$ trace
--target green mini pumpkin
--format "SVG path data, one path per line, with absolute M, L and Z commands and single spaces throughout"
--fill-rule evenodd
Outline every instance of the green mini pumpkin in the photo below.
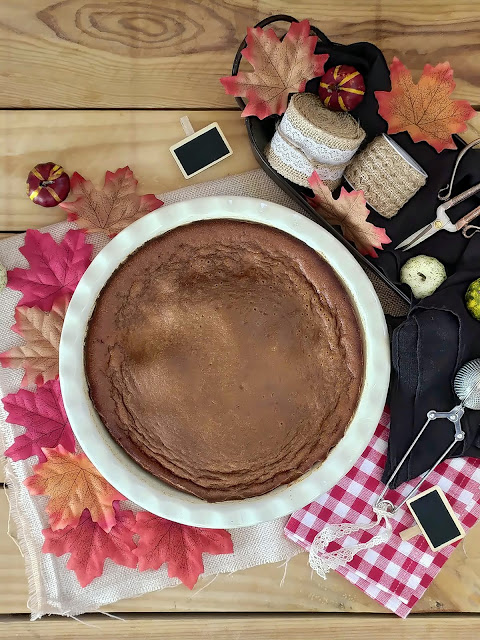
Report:
M 466 292 L 465 296 L 465 300 L 466 306 L 469 312 L 475 319 L 480 321 L 480 277 L 470 284 Z

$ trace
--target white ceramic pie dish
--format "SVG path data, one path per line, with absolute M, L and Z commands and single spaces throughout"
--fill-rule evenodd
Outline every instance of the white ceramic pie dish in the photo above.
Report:
M 143 217 L 118 234 L 96 257 L 78 284 L 67 311 L 60 342 L 60 382 L 65 408 L 73 430 L 82 448 L 91 461 L 110 483 L 125 496 L 143 508 L 162 517 L 189 525 L 214 528 L 232 528 L 252 525 L 286 515 L 303 506 L 331 488 L 349 471 L 370 440 L 383 410 L 389 382 L 390 368 L 389 340 L 383 312 L 373 287 L 363 270 L 346 248 L 324 229 L 309 219 L 280 205 L 248 197 L 206 197 L 165 206 Z M 147 241 L 173 228 L 199 220 L 218 218 L 235 219 L 261 223 L 276 227 L 305 242 L 325 258 L 341 278 L 353 299 L 364 333 L 365 359 L 365 380 L 357 408 L 344 436 L 324 462 L 318 464 L 296 481 L 258 497 L 218 503 L 210 503 L 170 487 L 140 467 L 112 438 L 102 423 L 90 400 L 84 369 L 84 340 L 88 323 L 99 293 L 113 272 L 130 254 Z

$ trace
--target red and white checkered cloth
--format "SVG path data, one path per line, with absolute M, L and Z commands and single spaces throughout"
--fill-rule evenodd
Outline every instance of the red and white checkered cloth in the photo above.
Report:
M 375 600 L 401 617 L 405 618 L 441 569 L 457 544 L 451 545 L 438 552 L 432 552 L 423 536 L 418 536 L 409 541 L 402 541 L 399 535 L 401 531 L 416 524 L 408 508 L 404 507 L 390 520 L 393 530 L 392 535 L 386 543 L 367 550 L 360 551 L 347 566 L 335 569 Z M 287 537 L 308 550 L 317 533 L 327 524 L 354 523 L 368 523 L 376 519 L 372 508 L 384 486 L 380 480 L 385 465 L 389 427 L 389 412 L 384 412 L 375 433 L 365 451 L 351 470 L 331 491 L 294 513 L 287 523 L 285 530 Z M 472 527 L 480 516 L 480 461 L 473 458 L 458 458 L 443 462 L 422 486 L 422 491 L 436 485 L 442 488 L 457 516 L 466 530 Z M 329 543 L 328 552 L 367 541 L 380 530 L 375 528 L 367 532 L 362 531 L 348 535 L 342 540 Z M 386 497 L 396 505 L 413 487 L 415 482 L 403 483 L 399 489 L 388 492 Z

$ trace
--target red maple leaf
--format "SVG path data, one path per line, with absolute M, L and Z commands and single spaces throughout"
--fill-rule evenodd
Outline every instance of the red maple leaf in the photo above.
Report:
M 331 192 L 315 171 L 308 180 L 311 187 L 315 194 L 315 198 L 309 198 L 310 204 L 319 211 L 323 218 L 331 224 L 340 226 L 345 238 L 354 243 L 358 250 L 364 255 L 378 256 L 375 249 L 383 249 L 382 244 L 387 244 L 391 242 L 384 228 L 377 227 L 366 221 L 369 213 L 363 191 L 355 191 L 347 192 L 343 186 L 339 196 L 335 201 Z
M 85 232 L 73 229 L 68 231 L 61 242 L 57 244 L 49 233 L 41 233 L 36 230 L 29 229 L 26 233 L 24 246 L 19 249 L 29 263 L 29 269 L 16 268 L 8 272 L 8 287 L 21 291 L 24 295 L 18 304 L 30 307 L 36 306 L 45 311 L 50 311 L 55 300 L 62 295 L 72 295 L 79 281 L 90 262 L 93 245 L 85 243 Z
M 77 526 L 81 516 L 85 509 L 89 510 L 92 520 L 108 533 L 115 524 L 115 513 L 112 503 L 117 500 L 125 500 L 124 496 L 109 484 L 83 453 L 77 454 L 67 452 L 61 444 L 55 448 L 42 450 L 46 457 L 46 462 L 40 463 L 33 467 L 34 474 L 26 479 L 24 483 L 32 495 L 47 495 L 50 499 L 45 507 L 51 527 L 54 531 L 69 526 Z
M 91 181 L 85 179 L 79 174 L 75 172 L 71 178 L 71 195 L 79 197 L 74 201 L 63 202 L 60 206 L 68 212 L 68 221 L 75 221 L 78 226 L 85 229 L 89 232 L 102 232 L 111 237 L 142 216 L 162 206 L 163 202 L 151 194 L 140 196 L 135 193 L 138 183 L 130 168 L 127 166 L 114 172 L 107 171 L 103 188 L 98 190 Z
M 264 31 L 261 27 L 248 28 L 246 41 L 248 46 L 242 50 L 242 55 L 254 68 L 254 72 L 240 72 L 235 76 L 224 77 L 220 79 L 228 95 L 247 97 L 248 103 L 242 114 L 243 117 L 254 115 L 262 119 L 273 114 L 283 114 L 286 110 L 289 93 L 304 92 L 307 81 L 324 73 L 324 65 L 328 58 L 328 54 L 315 55 L 314 51 L 317 43 L 317 36 L 310 36 L 310 25 L 307 19 L 297 23 L 292 23 L 282 42 L 271 28 Z
M 389 123 L 388 133 L 408 132 L 414 142 L 425 141 L 439 152 L 445 149 L 457 149 L 451 134 L 466 131 L 466 121 L 475 116 L 476 112 L 466 100 L 452 100 L 450 96 L 455 87 L 452 68 L 448 62 L 440 63 L 434 67 L 426 63 L 418 84 L 413 83 L 411 72 L 395 56 L 390 68 L 392 87 L 390 91 L 376 91 L 375 96 L 379 104 L 379 115 Z
M 58 557 L 67 553 L 71 554 L 66 566 L 75 572 L 81 587 L 85 587 L 102 574 L 105 560 L 109 558 L 117 564 L 131 568 L 135 568 L 137 564 L 137 558 L 133 553 L 135 546 L 133 539 L 135 524 L 135 517 L 132 511 L 123 511 L 119 509 L 118 502 L 114 502 L 114 506 L 116 517 L 116 523 L 108 534 L 92 520 L 88 509 L 84 510 L 76 527 L 68 526 L 63 529 L 54 531 L 50 528 L 43 530 L 45 541 L 41 551 L 45 553 L 51 553 Z
M 151 569 L 158 570 L 166 561 L 168 565 L 168 577 L 178 577 L 189 589 L 193 589 L 199 576 L 204 570 L 202 554 L 207 553 L 214 555 L 234 553 L 231 537 L 228 531 L 216 529 L 207 529 L 188 526 L 173 522 L 156 516 L 148 512 L 141 512 L 136 513 L 136 532 L 140 537 L 137 548 L 133 553 L 139 558 L 138 567 L 140 571 Z
M 5 455 L 15 461 L 24 460 L 34 455 L 38 456 L 38 461 L 42 462 L 47 459 L 41 447 L 55 448 L 60 443 L 67 451 L 75 452 L 75 439 L 65 412 L 60 390 L 59 380 L 51 380 L 33 392 L 21 388 L 17 393 L 8 395 L 1 400 L 8 415 L 6 422 L 26 427 L 25 433 L 16 437 L 14 443 L 5 451 Z

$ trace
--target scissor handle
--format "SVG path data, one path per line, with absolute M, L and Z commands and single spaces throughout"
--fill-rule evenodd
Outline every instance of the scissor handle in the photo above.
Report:
M 456 172 L 459 164 L 462 158 L 468 150 L 480 144 L 480 138 L 477 138 L 461 150 L 456 160 L 450 181 L 447 185 L 438 192 L 438 199 L 442 201 L 446 201 L 450 198 L 454 182 Z
M 479 191 L 480 191 L 480 182 L 465 191 L 459 194 L 453 198 L 447 201 L 443 206 L 445 210 L 449 209 L 461 202 L 465 200 Z
M 473 234 L 466 235 L 466 233 L 471 226 L 476 231 L 479 229 L 473 225 L 469 225 L 469 223 L 480 215 L 480 206 L 477 207 L 457 221 L 455 224 L 456 230 L 462 230 L 463 235 L 467 238 Z

